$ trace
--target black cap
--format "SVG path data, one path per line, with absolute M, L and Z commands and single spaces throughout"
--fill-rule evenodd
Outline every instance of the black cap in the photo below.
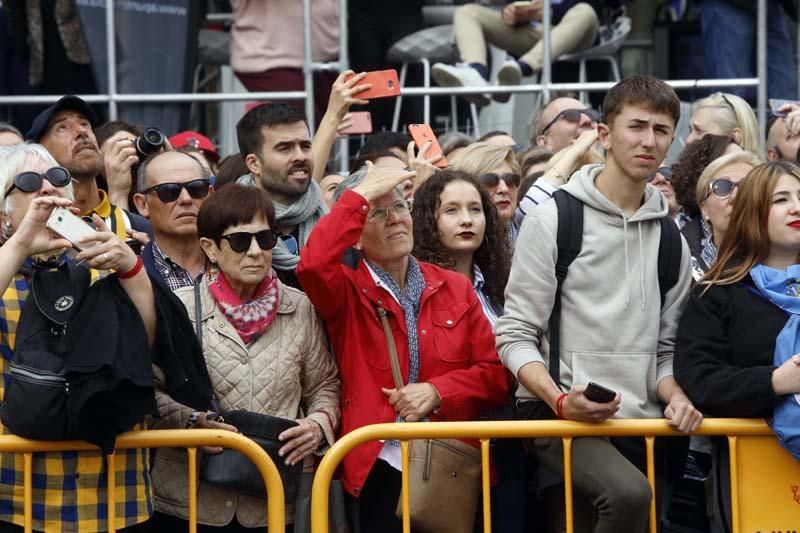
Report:
M 34 120 L 31 128 L 26 135 L 26 139 L 30 141 L 39 142 L 49 126 L 53 116 L 59 111 L 68 110 L 78 111 L 85 116 L 94 129 L 97 124 L 97 119 L 95 114 L 91 108 L 85 101 L 78 97 L 73 95 L 67 95 L 58 100 L 57 102 L 40 113 Z

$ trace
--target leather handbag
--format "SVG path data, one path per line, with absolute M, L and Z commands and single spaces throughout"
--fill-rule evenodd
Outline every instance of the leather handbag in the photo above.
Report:
M 412 526 L 416 529 L 438 533 L 472 533 L 480 491 L 481 469 L 481 455 L 478 449 L 456 439 L 427 439 L 409 441 L 409 509 Z M 377 313 L 382 325 L 387 342 L 393 379 L 397 390 L 404 386 L 396 347 L 385 309 L 378 307 Z M 402 493 L 396 508 L 396 515 L 402 518 Z
M 246 437 L 252 440 L 266 451 L 275 464 L 280 474 L 283 485 L 286 503 L 293 504 L 297 496 L 303 468 L 302 461 L 292 466 L 286 465 L 284 459 L 278 456 L 278 451 L 285 443 L 278 440 L 278 435 L 287 429 L 299 425 L 295 421 L 279 417 L 240 410 L 222 413 L 225 422 L 234 426 Z M 262 476 L 251 460 L 241 453 L 232 449 L 226 449 L 218 454 L 209 454 L 204 457 L 200 470 L 200 480 L 256 497 L 267 498 L 267 492 Z

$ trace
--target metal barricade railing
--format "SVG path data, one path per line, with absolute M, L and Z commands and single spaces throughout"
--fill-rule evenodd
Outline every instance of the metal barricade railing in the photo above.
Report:
M 283 485 L 277 468 L 266 452 L 253 441 L 239 434 L 230 431 L 200 429 L 154 430 L 129 432 L 119 436 L 116 441 L 116 450 L 143 448 L 187 448 L 189 491 L 189 532 L 197 532 L 197 448 L 203 446 L 230 448 L 240 452 L 246 456 L 255 464 L 264 480 L 269 495 L 266 507 L 268 531 L 284 533 L 285 527 L 285 510 Z M 23 454 L 24 472 L 23 481 L 25 533 L 30 533 L 32 529 L 32 478 L 33 452 L 84 451 L 98 451 L 97 447 L 84 441 L 34 441 L 10 435 L 0 436 L 0 452 Z M 109 454 L 106 459 L 108 500 L 108 532 L 116 532 L 116 503 L 115 454 Z
M 329 488 L 334 472 L 346 454 L 363 443 L 384 439 L 400 439 L 403 465 L 408 466 L 408 441 L 414 439 L 443 438 L 467 438 L 480 440 L 482 461 L 482 497 L 484 532 L 491 532 L 491 515 L 489 475 L 489 438 L 514 438 L 551 437 L 562 438 L 564 446 L 564 466 L 566 521 L 566 531 L 570 533 L 574 532 L 573 515 L 571 450 L 573 437 L 644 437 L 647 457 L 647 477 L 652 493 L 650 520 L 650 533 L 656 533 L 657 529 L 654 453 L 655 437 L 669 437 L 686 436 L 672 429 L 665 420 L 615 420 L 594 424 L 558 420 L 544 421 L 458 422 L 381 424 L 362 427 L 343 436 L 329 449 L 317 470 L 312 488 L 312 533 L 328 533 L 328 500 Z M 738 461 L 739 437 L 772 436 L 772 432 L 763 420 L 739 419 L 706 419 L 694 435 L 723 436 L 728 438 L 730 453 L 730 478 L 733 533 L 741 531 L 739 524 L 739 472 Z M 410 532 L 408 475 L 404 471 L 402 483 L 403 532 Z

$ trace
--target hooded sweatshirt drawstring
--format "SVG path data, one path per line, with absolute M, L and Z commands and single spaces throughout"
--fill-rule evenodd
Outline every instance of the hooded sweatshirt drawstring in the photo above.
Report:
M 640 265 L 640 287 L 642 300 L 641 307 L 642 310 L 646 309 L 646 301 L 645 278 L 645 263 L 643 250 L 642 227 L 642 222 L 637 222 L 639 243 Z
M 626 292 L 624 309 L 628 310 L 631 297 L 630 285 L 628 281 L 630 266 L 627 233 L 627 218 L 623 213 L 622 217 L 623 223 L 623 232 L 625 264 L 625 287 Z

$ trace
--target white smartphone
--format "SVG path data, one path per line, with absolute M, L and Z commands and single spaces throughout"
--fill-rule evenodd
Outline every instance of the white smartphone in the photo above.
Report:
M 79 241 L 84 237 L 94 234 L 97 230 L 90 226 L 82 219 L 74 214 L 66 208 L 62 207 L 57 207 L 52 212 L 46 224 L 46 227 L 72 243 L 75 248 L 82 250 Z

